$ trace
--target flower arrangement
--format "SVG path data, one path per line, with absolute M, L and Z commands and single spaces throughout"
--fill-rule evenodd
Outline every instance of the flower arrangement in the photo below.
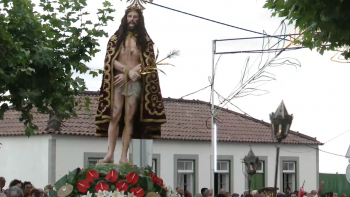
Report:
M 152 171 L 150 167 L 142 168 L 137 167 L 130 164 L 119 165 L 111 164 L 104 164 L 102 165 L 91 166 L 88 168 L 82 170 L 78 168 L 72 172 L 64 176 L 54 184 L 54 189 L 49 191 L 49 196 L 52 197 L 179 197 L 174 191 L 170 190 L 163 184 L 163 180 L 155 175 Z

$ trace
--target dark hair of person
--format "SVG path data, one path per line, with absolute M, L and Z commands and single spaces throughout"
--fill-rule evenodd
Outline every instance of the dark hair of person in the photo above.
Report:
M 139 17 L 137 25 L 135 27 L 134 31 L 137 35 L 137 40 L 136 44 L 141 47 L 141 51 L 143 51 L 147 49 L 148 41 L 147 43 L 146 37 L 148 34 L 145 27 L 144 17 L 141 11 L 139 10 L 137 10 L 136 11 L 139 15 Z M 117 44 L 116 42 L 116 47 L 118 50 L 122 43 L 123 44 L 125 48 L 125 40 L 127 36 L 128 28 L 127 15 L 131 12 L 136 10 L 129 9 L 128 8 L 125 12 L 125 14 L 121 21 L 121 23 L 118 30 L 117 30 L 116 34 L 118 37 Z
M 30 184 L 31 186 L 32 184 L 32 183 L 28 181 L 25 181 L 22 185 L 23 190 L 24 189 L 26 185 Z
M 11 180 L 9 187 L 12 187 L 18 184 L 19 183 L 23 184 L 22 183 L 20 180 L 16 179 L 15 178 L 12 182 Z
M 185 197 L 188 197 L 189 193 L 188 191 L 185 191 L 184 194 Z
M 253 195 L 248 193 L 248 194 L 245 195 L 245 197 L 253 197 Z
M 30 195 L 31 197 L 34 193 L 35 197 L 40 197 L 41 192 L 37 189 L 32 189 L 30 193 Z
M 201 191 L 202 196 L 207 189 L 208 191 L 208 188 L 202 188 Z
M 222 194 L 217 194 L 216 197 L 226 197 L 226 195 Z

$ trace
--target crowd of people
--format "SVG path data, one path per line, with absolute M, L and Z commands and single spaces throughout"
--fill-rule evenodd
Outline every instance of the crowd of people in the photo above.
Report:
M 48 191 L 54 187 L 52 185 L 48 185 L 43 188 L 45 189 L 39 188 L 35 188 L 33 184 L 31 182 L 27 181 L 23 182 L 17 179 L 12 180 L 9 185 L 8 189 L 4 189 L 4 188 L 6 184 L 6 180 L 4 177 L 0 177 L 0 197 L 43 197 L 48 196 Z
M 53 189 L 53 185 L 46 185 L 43 189 L 39 188 L 35 188 L 31 182 L 27 181 L 23 182 L 17 179 L 11 181 L 8 188 L 4 189 L 6 184 L 6 180 L 4 177 L 0 177 L 0 197 L 47 197 L 49 190 Z M 305 191 L 300 195 L 298 190 L 293 192 L 288 188 L 285 189 L 286 193 L 278 193 L 276 197 L 300 197 L 301 195 L 304 197 L 348 197 L 345 193 L 340 196 L 337 193 L 329 192 L 322 194 L 322 188 L 324 183 L 322 182 L 318 191 L 313 190 L 309 193 Z M 265 197 L 264 191 L 260 190 L 247 191 L 240 195 L 236 193 L 231 194 L 224 189 L 220 189 L 216 195 L 215 193 L 215 197 Z M 206 188 L 201 188 L 201 193 L 195 194 L 195 197 L 213 197 L 213 190 Z M 191 192 L 187 191 L 180 187 L 175 189 L 180 197 L 193 197 Z M 318 194 L 321 193 L 321 195 Z
M 322 193 L 322 190 L 324 183 L 323 181 L 320 185 L 320 189 L 318 191 L 314 190 L 313 190 L 309 193 L 305 190 L 300 196 L 299 191 L 294 191 L 293 193 L 289 187 L 285 188 L 286 193 L 280 193 L 282 192 L 277 193 L 277 197 L 300 197 L 301 195 L 304 197 L 348 197 L 345 193 L 340 196 L 337 193 L 331 192 Z M 244 194 L 239 195 L 241 194 L 235 193 L 231 194 L 224 189 L 220 189 L 216 195 L 215 193 L 215 197 L 265 197 L 265 193 L 261 190 L 245 191 Z M 205 188 L 201 188 L 201 193 L 195 194 L 195 196 L 193 197 L 209 197 L 213 196 L 213 190 L 211 189 Z M 184 191 L 183 188 L 179 187 L 175 189 L 180 196 L 181 197 L 192 197 L 192 194 L 188 191 Z M 318 194 L 321 193 L 321 195 Z

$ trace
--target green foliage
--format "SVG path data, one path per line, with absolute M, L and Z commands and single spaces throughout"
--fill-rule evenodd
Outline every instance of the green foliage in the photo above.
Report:
M 305 32 L 301 40 L 298 44 L 300 44 L 311 49 L 316 48 L 322 55 L 325 50 L 333 50 L 341 47 L 350 45 L 350 23 L 348 22 L 350 19 L 350 13 L 348 9 L 350 6 L 350 1 L 338 0 L 268 0 L 263 7 L 272 10 L 272 16 L 282 17 L 285 20 L 289 21 L 289 24 L 294 24 L 295 28 L 299 28 L 300 32 Z M 343 55 L 347 60 L 350 54 L 349 51 L 344 51 Z
M 78 104 L 74 97 L 86 89 L 84 80 L 78 77 L 73 78 L 74 73 L 82 74 L 87 73 L 95 77 L 98 73 L 85 66 L 99 51 L 98 37 L 108 37 L 107 33 L 99 28 L 107 25 L 107 22 L 113 20 L 112 15 L 114 11 L 110 2 L 106 0 L 102 3 L 103 9 L 97 9 L 98 22 L 94 24 L 90 21 L 84 20 L 84 16 L 90 15 L 85 9 L 87 5 L 86 0 L 40 0 L 40 4 L 36 7 L 30 0 L 1 0 L 0 6 L 0 103 L 7 102 L 11 104 L 15 110 L 21 111 L 20 119 L 26 127 L 25 132 L 27 136 L 32 135 L 38 128 L 33 122 L 33 106 L 39 112 L 57 116 L 61 119 L 66 119 L 77 115 L 75 111 Z M 7 103 L 0 106 L 0 119 L 3 119 L 4 112 L 8 109 Z M 91 101 L 86 99 L 85 103 L 87 108 Z M 38 7 L 42 9 L 40 13 L 35 11 Z

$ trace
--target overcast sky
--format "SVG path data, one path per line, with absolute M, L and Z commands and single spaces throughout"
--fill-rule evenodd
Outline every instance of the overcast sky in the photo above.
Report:
M 328 52 L 321 56 L 317 52 L 305 49 L 295 51 L 285 52 L 280 57 L 292 57 L 300 61 L 301 67 L 297 69 L 291 66 L 285 66 L 267 70 L 275 74 L 277 80 L 264 85 L 264 89 L 270 91 L 268 95 L 245 97 L 231 101 L 250 115 L 260 120 L 269 121 L 269 113 L 274 112 L 283 99 L 289 112 L 295 115 L 291 129 L 316 138 L 320 141 L 324 142 L 350 129 L 350 115 L 348 111 L 350 107 L 350 76 L 350 64 L 333 63 L 330 59 L 336 52 Z M 177 67 L 165 66 L 160 67 L 167 75 L 160 74 L 160 79 L 163 97 L 179 98 L 187 94 L 209 85 L 208 78 L 211 74 L 211 52 L 212 40 L 217 39 L 260 36 L 259 35 L 206 21 L 148 4 L 144 12 L 147 31 L 160 51 L 160 59 L 173 49 L 181 50 L 181 57 L 167 61 Z M 265 1 L 249 0 L 240 1 L 236 0 L 217 0 L 213 1 L 193 0 L 154 0 L 155 3 L 218 21 L 259 32 L 265 31 L 272 35 L 279 26 L 281 18 L 270 18 L 271 12 L 262 8 Z M 217 72 L 215 89 L 223 96 L 228 96 L 240 79 L 245 59 L 250 56 L 252 63 L 257 58 L 257 54 L 236 54 L 222 56 Z M 345 173 L 348 160 L 343 157 L 335 156 L 320 152 L 320 173 Z M 342 155 L 346 154 L 349 144 L 350 131 L 340 137 L 333 140 L 320 147 L 320 149 Z M 124 1 L 113 0 L 116 20 L 103 29 L 112 35 L 118 28 L 125 9 L 128 4 Z M 245 40 L 225 43 L 224 49 L 233 50 L 261 49 L 262 40 Z M 88 65 L 94 68 L 102 68 L 108 39 L 104 38 L 99 40 L 102 50 Z M 101 84 L 101 76 L 94 78 L 87 76 L 82 76 L 86 81 L 88 89 L 92 91 L 97 91 Z M 196 99 L 208 102 L 210 97 L 210 88 L 185 98 L 188 99 Z M 88 0 L 89 12 L 95 13 L 96 8 L 102 4 L 94 0 Z M 286 33 L 294 33 L 293 27 L 288 27 Z M 252 67 L 251 75 L 257 70 L 257 63 Z M 226 105 L 228 109 L 239 111 L 231 105 Z M 265 60 L 268 55 L 264 55 Z

